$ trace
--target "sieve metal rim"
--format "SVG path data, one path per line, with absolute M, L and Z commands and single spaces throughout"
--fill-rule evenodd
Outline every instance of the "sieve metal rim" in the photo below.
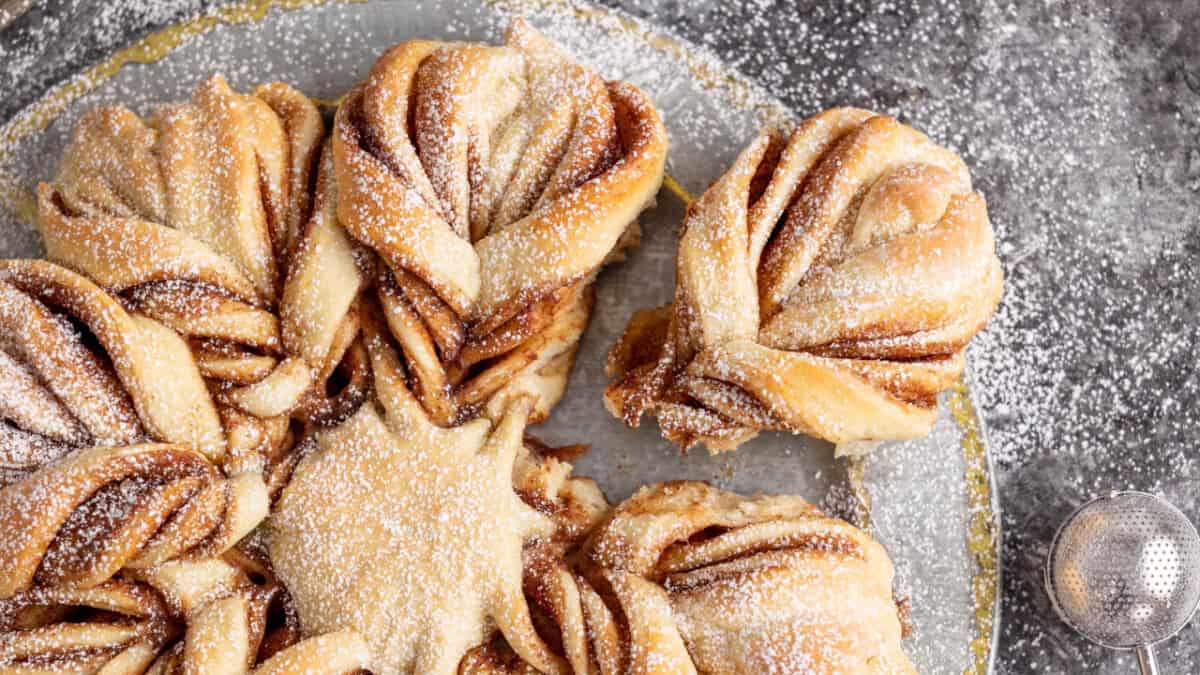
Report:
M 1112 491 L 1085 501 L 1069 514 L 1059 526 L 1050 542 L 1043 568 L 1043 581 L 1046 593 L 1059 619 L 1078 634 L 1090 642 L 1106 648 L 1121 651 L 1131 651 L 1143 647 L 1158 644 L 1176 635 L 1191 622 L 1200 607 L 1200 593 L 1189 610 L 1179 629 L 1155 642 L 1140 644 L 1113 644 L 1095 639 L 1069 618 L 1059 603 L 1053 580 L 1053 565 L 1059 540 L 1062 534 L 1077 517 L 1091 506 L 1099 502 L 1112 500 L 1126 496 L 1138 496 L 1149 497 L 1160 502 L 1180 516 L 1194 535 L 1200 540 L 1200 534 L 1192 520 L 1171 502 L 1160 495 L 1144 491 L 1134 490 Z

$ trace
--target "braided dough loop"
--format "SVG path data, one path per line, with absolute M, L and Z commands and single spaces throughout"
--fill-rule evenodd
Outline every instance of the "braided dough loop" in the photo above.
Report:
M 369 653 L 361 636 L 348 632 L 329 633 L 314 640 L 297 641 L 295 636 L 284 637 L 284 644 L 278 645 L 274 635 L 265 635 L 268 607 L 283 588 L 271 577 L 264 586 L 253 584 L 242 567 L 220 559 L 210 559 L 193 562 L 174 562 L 155 569 L 143 577 L 172 603 L 187 625 L 183 639 L 159 656 L 150 672 L 189 673 L 193 672 L 246 673 L 256 675 L 271 673 L 301 675 L 311 673 L 338 675 L 359 672 L 367 666 Z
M 510 27 L 504 47 L 413 40 L 393 47 L 376 63 L 367 79 L 348 94 L 337 115 L 332 139 L 339 194 L 338 215 L 350 234 L 376 253 L 384 263 L 376 286 L 389 329 L 402 349 L 414 392 L 437 425 L 450 426 L 481 412 L 498 419 L 514 394 L 535 396 L 534 421 L 543 417 L 559 397 L 590 308 L 589 284 L 599 268 L 629 239 L 636 216 L 653 198 L 661 182 L 666 150 L 665 130 L 657 112 L 644 94 L 629 84 L 603 82 L 594 72 L 576 63 L 520 19 Z
M 147 585 L 128 580 L 113 579 L 89 589 L 34 589 L 0 601 L 0 667 L 11 673 L 103 672 L 143 672 L 149 667 L 162 647 L 177 635 L 179 629 L 162 597 Z M 65 620 L 70 611 L 79 612 L 86 609 L 102 612 L 102 618 L 78 622 Z
M 0 491 L 0 517 L 9 530 L 0 542 L 0 561 L 7 574 L 0 584 L 0 599 L 36 585 L 67 589 L 96 587 L 123 569 L 147 568 L 184 555 L 204 557 L 219 554 L 235 544 L 268 515 L 268 499 L 265 485 L 256 473 L 225 478 L 201 453 L 183 446 L 150 444 L 83 449 L 40 469 L 31 476 Z
M 261 418 L 285 416 L 306 402 L 308 392 L 321 389 L 356 333 L 352 307 L 361 283 L 349 240 L 335 223 L 331 179 L 318 179 L 315 213 L 313 207 L 313 176 L 324 135 L 324 125 L 314 104 L 297 91 L 278 83 L 261 86 L 248 96 L 234 92 L 219 75 L 199 85 L 191 103 L 163 106 L 146 120 L 121 107 L 90 110 L 78 122 L 55 183 L 39 185 L 39 225 L 49 258 L 85 275 L 122 298 L 131 310 L 154 319 L 187 336 L 204 377 L 221 384 L 222 401 Z
M 14 375 L 12 388 L 6 386 L 0 394 L 0 415 L 18 428 L 68 446 L 78 447 L 90 444 L 129 444 L 146 438 L 189 445 L 216 462 L 226 453 L 226 441 L 216 409 L 184 341 L 173 331 L 152 320 L 126 312 L 115 298 L 87 279 L 47 261 L 0 260 L 0 349 L 6 356 L 0 360 L 0 370 L 9 369 Z M 71 327 L 71 320 L 84 327 L 95 339 L 98 349 Z
M 263 586 L 252 583 L 244 568 L 216 557 L 202 560 L 170 562 L 135 575 L 137 579 L 113 579 L 90 589 L 34 589 L 0 602 L 0 665 L 6 672 L 25 673 L 97 672 L 104 673 L 169 673 L 340 674 L 358 672 L 367 665 L 369 654 L 362 639 L 353 633 L 335 633 L 300 642 L 287 626 L 267 634 L 268 610 L 283 591 L 271 578 Z
M 579 553 L 575 572 L 560 562 L 531 567 L 533 596 L 559 632 L 560 641 L 578 673 L 758 673 L 763 672 L 916 673 L 901 649 L 902 623 L 892 592 L 893 569 L 884 549 L 865 533 L 822 512 L 798 497 L 776 496 L 740 497 L 691 480 L 646 486 L 616 508 L 595 529 Z
M 952 386 L 962 372 L 966 344 L 985 325 L 999 302 L 1003 280 L 984 200 L 971 188 L 968 170 L 959 157 L 893 118 L 841 107 L 808 118 L 787 138 L 765 131 L 743 151 L 731 168 L 688 208 L 678 251 L 675 300 L 668 307 L 637 312 L 609 356 L 607 371 L 617 378 L 604 394 L 607 408 L 633 426 L 645 412 L 654 413 L 665 436 L 685 448 L 702 441 L 713 451 L 733 449 L 762 429 L 797 431 L 839 443 L 913 438 L 927 433 L 936 416 L 936 395 Z

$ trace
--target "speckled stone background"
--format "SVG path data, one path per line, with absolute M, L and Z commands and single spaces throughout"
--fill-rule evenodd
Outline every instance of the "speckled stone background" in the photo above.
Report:
M 1009 281 L 1004 304 L 992 325 L 971 349 L 977 404 L 986 420 L 998 473 L 1005 539 L 1003 617 L 997 672 L 1126 672 L 1136 669 L 1131 654 L 1113 655 L 1076 638 L 1053 615 L 1041 587 L 1040 572 L 1049 539 L 1066 511 L 1091 496 L 1115 489 L 1136 488 L 1164 493 L 1194 519 L 1200 519 L 1200 156 L 1200 0 L 1115 2 L 1023 2 L 906 0 L 857 2 L 739 0 L 735 2 L 605 1 L 704 46 L 768 88 L 801 115 L 834 104 L 861 104 L 899 116 L 959 150 L 972 165 L 977 187 L 987 195 Z M 143 34 L 213 5 L 215 0 L 104 2 L 45 0 L 0 32 L 0 120 L 6 120 L 52 85 Z M 1159 649 L 1164 672 L 1200 672 L 1200 623 Z

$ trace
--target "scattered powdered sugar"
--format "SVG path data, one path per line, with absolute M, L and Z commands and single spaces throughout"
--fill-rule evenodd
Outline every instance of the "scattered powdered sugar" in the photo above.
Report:
M 1194 34 L 1200 11 L 1190 5 L 1150 1 L 1106 7 L 1097 1 L 1044 7 L 1041 3 L 975 2 L 772 3 L 750 1 L 682 3 L 634 0 L 620 5 L 713 50 L 800 116 L 837 104 L 861 105 L 897 116 L 962 154 L 987 201 L 1007 279 L 1002 309 L 971 349 L 975 401 L 988 426 L 991 451 L 998 465 L 1006 542 L 1001 671 L 1124 668 L 1130 661 L 1084 645 L 1054 619 L 1039 585 L 1044 548 L 1065 509 L 1092 494 L 1124 487 L 1162 490 L 1193 517 L 1200 516 L 1193 481 L 1200 378 L 1196 356 L 1200 339 L 1200 224 L 1196 190 L 1200 190 L 1200 83 Z M 63 14 L 37 9 L 0 37 L 2 115 L 7 118 L 54 82 L 128 40 L 130 26 L 153 27 L 210 4 L 197 2 L 176 6 L 143 0 L 128 3 L 70 4 Z M 290 63 L 246 62 L 233 39 L 218 43 L 230 48 L 163 63 L 157 86 L 123 86 L 122 101 L 143 112 L 151 101 L 185 99 L 199 72 L 224 71 L 238 87 L 300 71 L 310 73 L 300 87 L 312 95 L 337 96 L 334 83 L 353 81 L 372 56 L 340 58 L 369 44 L 386 42 L 387 28 L 323 19 L 327 42 L 294 49 Z M 662 111 L 673 127 L 690 126 L 697 143 L 674 154 L 671 169 L 695 190 L 719 173 L 728 151 L 752 132 L 741 109 L 712 112 L 676 102 L 674 75 L 595 43 L 575 44 L 592 33 L 573 16 L 546 21 L 539 26 L 579 51 L 606 76 L 631 77 L 669 104 Z M 463 8 L 438 34 L 472 38 L 503 23 Z M 1194 628 L 1190 638 L 1169 644 L 1164 661 L 1182 672 L 1197 664 Z M 29 228 L 0 228 L 0 253 L 32 253 Z M 306 15 L 300 12 L 277 19 L 283 34 L 258 37 L 281 49 Z M 58 153 L 35 155 L 28 179 L 50 177 Z M 578 369 L 571 386 L 593 392 L 603 384 L 592 370 Z M 628 314 L 599 308 L 594 324 L 622 323 Z M 671 275 L 671 259 L 655 255 L 643 268 Z M 940 553 L 930 548 L 900 567 L 925 565 Z M 753 483 L 766 469 L 739 471 L 738 485 Z M 729 465 L 740 457 L 704 466 L 718 479 Z M 907 450 L 896 452 L 918 464 L 939 461 Z M 588 439 L 619 445 L 633 436 Z M 65 122 L 50 129 L 60 140 L 70 125 Z M 668 298 L 646 297 L 635 304 L 649 306 Z M 705 73 L 703 58 L 692 72 Z

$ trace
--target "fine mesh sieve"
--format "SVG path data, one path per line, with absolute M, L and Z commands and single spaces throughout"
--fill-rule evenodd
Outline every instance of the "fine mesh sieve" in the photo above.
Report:
M 1184 514 L 1162 498 L 1139 492 L 1118 492 L 1086 503 L 1067 518 L 1053 539 L 1046 565 L 1046 587 L 1053 604 L 1064 621 L 1089 640 L 1114 649 L 1137 649 L 1143 673 L 1158 673 L 1150 646 L 1177 633 L 1189 622 L 1200 600 L 1200 535 Z

